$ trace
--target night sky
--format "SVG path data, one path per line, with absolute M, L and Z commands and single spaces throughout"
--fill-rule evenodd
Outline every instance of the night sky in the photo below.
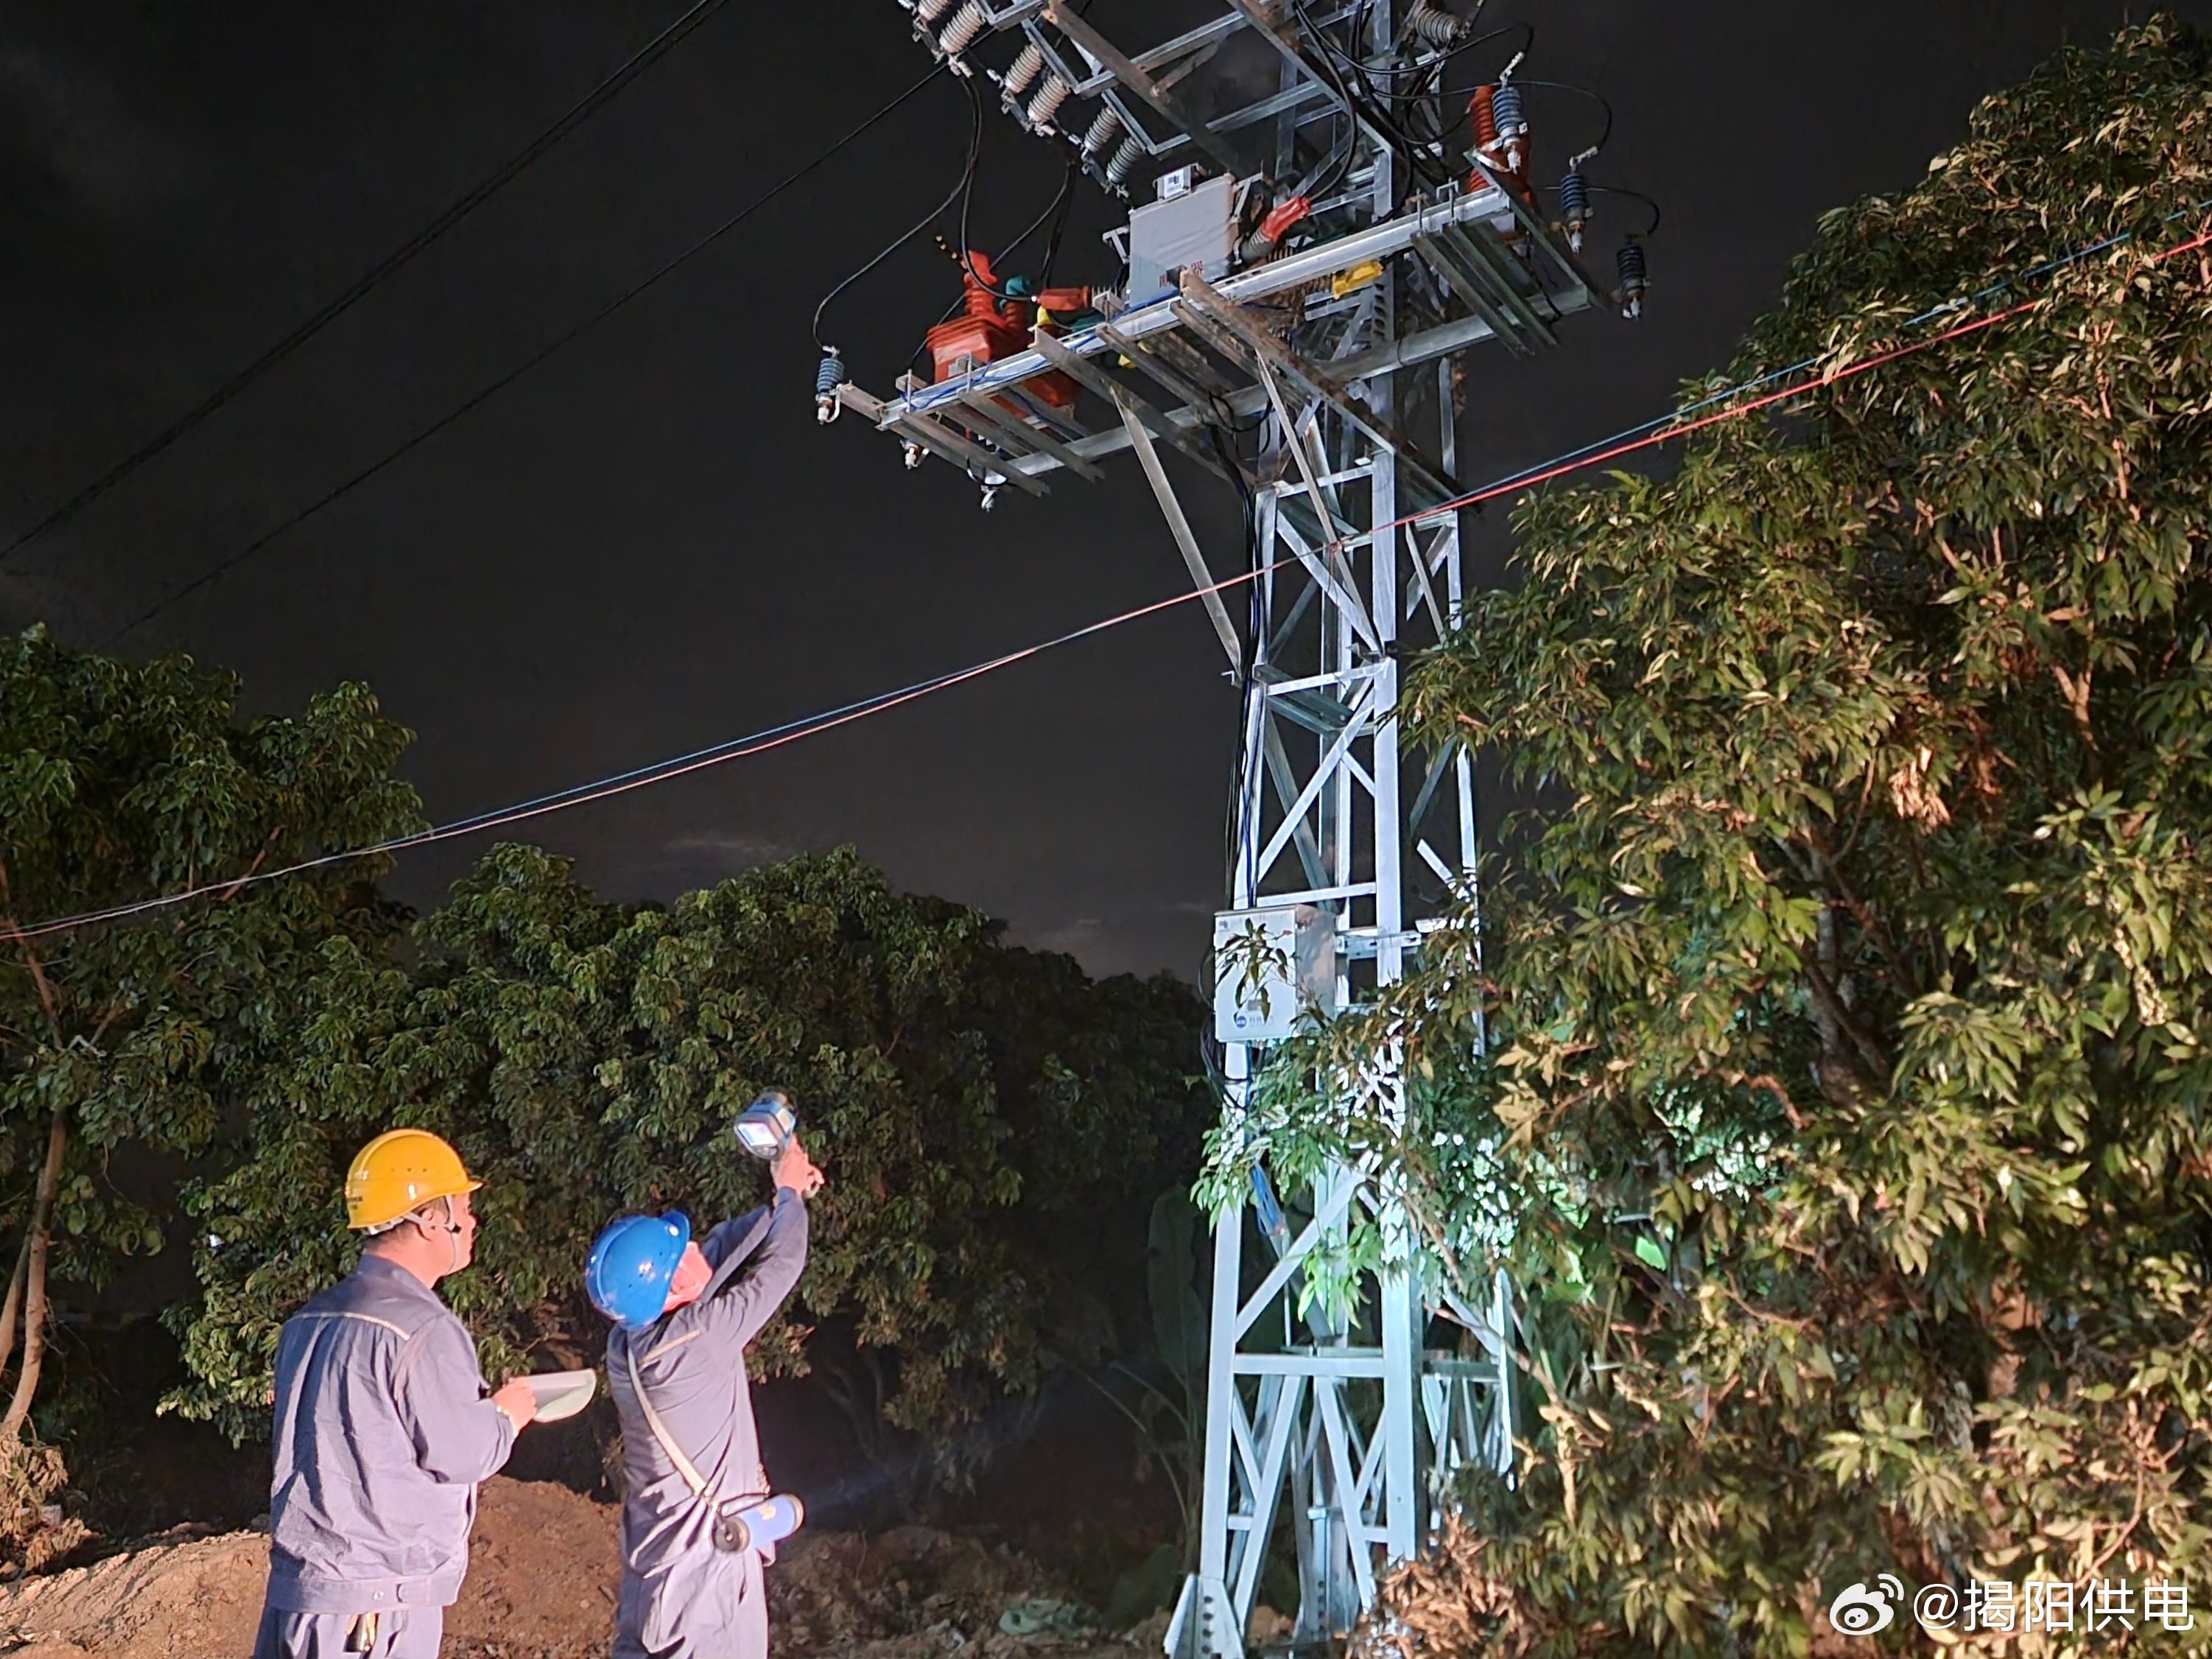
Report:
M 404 769 L 441 820 L 641 764 L 992 655 L 1179 589 L 1183 568 L 1133 465 L 978 513 L 974 487 L 942 464 L 904 472 L 896 443 L 849 418 L 820 430 L 811 404 L 815 301 L 951 185 L 967 140 L 966 100 L 940 81 L 769 210 L 429 446 L 112 647 L 131 656 L 179 649 L 240 672 L 252 708 L 286 711 L 337 678 L 363 678 L 420 737 Z M 684 8 L 681 0 L 496 0 L 359 8 L 230 0 L 217 7 L 7 0 L 0 32 L 0 541 L 9 539 L 313 311 L 548 124 Z M 226 411 L 0 574 L 0 626 L 45 620 L 69 643 L 95 645 L 588 313 L 887 101 L 928 66 L 891 0 L 798 6 L 737 0 L 551 154 Z M 540 822 L 530 830 L 610 896 L 660 898 L 783 854 L 852 842 L 902 885 L 977 904 L 1100 971 L 1170 968 L 1194 979 L 1217 901 L 1235 700 L 1204 616 L 1193 605 L 773 755 Z M 1472 356 L 1462 475 L 1474 483 L 1662 412 L 1675 384 L 1723 361 L 1826 207 L 1910 185 L 1962 132 L 1970 106 L 2065 40 L 2095 40 L 2142 9 L 2104 1 L 1494 0 L 1483 21 L 1536 23 L 1528 76 L 1594 86 L 1619 112 L 1597 177 L 1644 190 L 1663 204 L 1646 319 L 1571 319 L 1547 358 Z M 924 241 L 848 294 L 828 320 L 860 383 L 881 393 L 957 287 L 954 269 Z M 973 240 L 994 248 L 1042 209 L 1060 178 L 1056 153 L 996 116 L 987 124 Z M 1198 0 L 1095 0 L 1090 20 L 1127 50 L 1213 11 Z M 1216 569 L 1235 568 L 1237 530 L 1226 489 L 1185 469 L 1178 477 Z M 1588 106 L 1531 93 L 1540 176 L 1589 139 Z M 1057 276 L 1111 280 L 1105 204 L 1086 188 Z M 394 884 L 411 902 L 431 903 L 478 848 L 465 843 L 410 856 Z M 1633 210 L 1601 198 L 1600 267 Z M 2212 0 L 2172 11 L 2212 27 Z

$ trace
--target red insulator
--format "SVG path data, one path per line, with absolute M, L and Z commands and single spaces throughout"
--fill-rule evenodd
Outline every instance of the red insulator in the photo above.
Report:
M 930 329 L 925 337 L 936 382 L 953 380 L 1028 349 L 1036 323 L 1036 301 L 1000 297 L 993 291 L 1000 284 L 988 257 L 970 249 L 963 262 L 963 304 L 960 314 Z M 1042 400 L 1060 407 L 1072 406 L 1077 392 L 1074 383 L 1055 371 L 1033 377 L 1027 385 Z M 1057 301 L 1072 311 L 1088 307 L 1089 290 L 1060 289 L 1038 297 Z M 1010 402 L 998 400 L 1012 413 L 1027 416 Z M 1080 295 L 1080 304 L 1066 304 Z
M 977 250 L 968 250 L 963 262 L 963 309 L 968 316 L 1019 322 L 1025 325 L 1029 319 L 1019 313 L 1019 301 L 1000 299 L 994 291 L 1000 286 L 988 256 Z
M 1476 88 L 1470 100 L 1468 109 L 1473 125 L 1474 147 L 1479 150 L 1486 150 L 1496 144 L 1498 136 L 1493 106 L 1495 88 L 1486 83 Z
M 1501 134 L 1497 105 L 1500 88 L 1487 83 L 1476 88 L 1468 105 L 1474 151 L 1483 167 L 1469 175 L 1468 190 L 1481 191 L 1492 181 L 1528 203 L 1534 199 L 1526 175 L 1527 156 L 1525 143 L 1516 136 Z M 1524 243 L 1525 233 L 1510 212 L 1494 216 L 1492 225 L 1504 241 L 1517 249 Z M 1507 98 L 1509 110 L 1517 108 L 1517 94 Z

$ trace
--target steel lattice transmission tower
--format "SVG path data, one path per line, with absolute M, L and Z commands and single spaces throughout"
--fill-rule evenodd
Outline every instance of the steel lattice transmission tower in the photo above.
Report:
M 1462 493 L 1456 422 L 1462 354 L 1486 341 L 1521 355 L 1547 347 L 1561 319 L 1606 299 L 1634 315 L 1643 290 L 1642 249 L 1622 245 L 1619 289 L 1606 295 L 1576 263 L 1589 198 L 1577 161 L 1556 185 L 1556 215 L 1539 207 L 1510 44 L 1492 46 L 1488 81 L 1454 80 L 1485 40 L 1438 0 L 1193 0 L 1206 20 L 1159 46 L 1126 52 L 1063 0 L 902 0 L 919 37 L 1034 132 L 1066 146 L 1101 186 L 1136 203 L 1116 242 L 1126 275 L 1120 292 L 1025 294 L 983 266 L 969 272 L 965 312 L 929 332 L 934 380 L 903 377 L 889 401 L 860 391 L 832 354 L 817 386 L 823 419 L 848 410 L 902 441 L 909 466 L 931 455 L 963 468 L 991 499 L 1004 487 L 1041 496 L 1062 477 L 1098 480 L 1107 458 L 1133 449 L 1196 584 L 1250 578 L 1203 601 L 1243 699 L 1226 912 L 1216 920 L 1217 1019 L 1232 1127 L 1265 1044 L 1285 1035 L 1302 1005 L 1331 1012 L 1399 976 L 1431 927 L 1472 893 L 1479 837 L 1471 757 L 1402 754 L 1395 714 L 1402 658 L 1452 629 L 1464 589 L 1457 515 L 1420 515 Z M 1296 1564 L 1298 1643 L 1340 1638 L 1372 1601 L 1378 1571 L 1415 1553 L 1439 1522 L 1443 1483 L 1469 1462 L 1510 1470 L 1512 1300 L 1501 1281 L 1479 1306 L 1431 1307 L 1417 1240 L 1383 1168 L 1344 1168 L 1280 1198 L 1261 1174 L 1243 1211 L 1215 1228 L 1200 1556 L 1176 1613 L 1170 1650 L 1237 1656 L 1270 1558 Z M 1294 1315 L 1303 1267 L 1342 1232 L 1355 1205 L 1379 1221 L 1389 1257 L 1348 1314 Z M 1237 489 L 1253 532 L 1240 570 L 1206 560 L 1162 463 L 1168 449 Z M 1382 1070 L 1360 1106 L 1402 1110 L 1399 1081 Z

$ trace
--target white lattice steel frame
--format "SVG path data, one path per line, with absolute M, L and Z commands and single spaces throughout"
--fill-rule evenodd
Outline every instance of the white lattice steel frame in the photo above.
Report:
M 1064 0 L 903 0 L 924 40 L 964 73 L 1001 76 L 979 54 L 1000 38 L 1065 85 L 1062 112 L 1034 122 L 1035 103 L 1003 100 L 1024 125 L 1060 143 L 1109 110 L 1151 163 L 1200 160 L 1237 177 L 1334 179 L 1312 213 L 1326 236 L 1224 273 L 1183 272 L 1178 291 L 933 386 L 906 379 L 889 400 L 842 384 L 833 400 L 907 445 L 909 465 L 932 456 L 961 467 L 985 488 L 1040 495 L 1126 448 L 1135 453 L 1195 583 L 1216 581 L 1162 462 L 1169 450 L 1237 485 L 1251 509 L 1250 584 L 1205 605 L 1244 696 L 1228 899 L 1232 910 L 1310 904 L 1335 917 L 1334 1010 L 1401 976 L 1430 919 L 1473 893 L 1479 833 L 1472 758 L 1456 748 L 1425 760 L 1402 753 L 1396 712 L 1401 658 L 1450 631 L 1464 594 L 1460 526 L 1452 513 L 1411 520 L 1457 492 L 1456 360 L 1484 340 L 1523 354 L 1551 343 L 1553 325 L 1599 297 L 1517 180 L 1478 161 L 1468 173 L 1448 143 L 1414 146 L 1346 81 L 1347 62 L 1440 63 L 1408 23 L 1423 0 L 1225 0 L 1213 19 L 1145 52 L 1124 54 Z M 1261 1176 L 1252 1204 L 1216 1226 L 1199 1556 L 1168 1636 L 1171 1651 L 1237 1659 L 1269 1557 L 1286 1540 L 1298 1566 L 1297 1643 L 1334 1640 L 1372 1603 L 1378 1574 L 1413 1555 L 1441 1522 L 1440 1494 L 1463 1465 L 1510 1468 L 1512 1304 L 1502 1279 L 1478 1309 L 1453 1299 L 1446 1323 L 1425 1300 L 1424 1250 L 1385 1167 L 1335 1169 L 1304 1195 L 1294 1236 Z M 1358 1206 L 1382 1224 L 1386 1260 L 1340 1323 L 1293 1315 L 1302 1273 Z M 1206 66 L 1238 36 L 1272 47 L 1280 65 L 1273 92 L 1218 114 Z M 1256 1054 L 1235 1043 L 1224 1051 L 1227 1122 L 1243 1114 Z M 1105 420 L 1034 394 L 1046 374 L 1073 380 Z M 1382 1066 L 1364 1085 L 1386 1114 L 1402 1113 L 1398 1079 Z M 1476 1338 L 1431 1351 L 1431 1329 Z

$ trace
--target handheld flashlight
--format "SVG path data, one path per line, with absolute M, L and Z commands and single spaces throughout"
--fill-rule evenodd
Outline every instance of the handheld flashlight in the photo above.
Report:
M 783 1152 L 796 1133 L 796 1115 L 787 1096 L 781 1091 L 770 1090 L 761 1094 L 736 1121 L 732 1131 L 747 1152 L 765 1162 L 772 1162 Z
M 777 1495 L 742 1506 L 725 1507 L 714 1516 L 714 1541 L 721 1550 L 734 1553 L 770 1546 L 790 1536 L 804 1523 L 804 1508 L 799 1498 L 790 1495 Z

